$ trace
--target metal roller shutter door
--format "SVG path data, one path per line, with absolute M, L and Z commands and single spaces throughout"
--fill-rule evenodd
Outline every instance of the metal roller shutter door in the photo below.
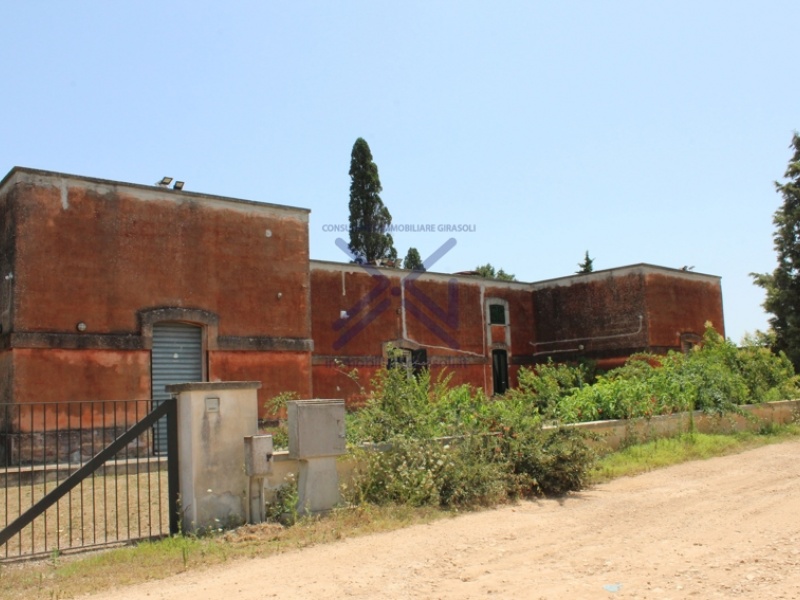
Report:
M 203 380 L 202 327 L 181 323 L 158 323 L 153 326 L 153 337 L 151 365 L 152 396 L 154 407 L 171 396 L 165 391 L 165 385 L 190 382 L 199 382 Z M 162 418 L 156 425 L 154 433 L 154 451 L 158 454 L 166 453 L 166 421 Z

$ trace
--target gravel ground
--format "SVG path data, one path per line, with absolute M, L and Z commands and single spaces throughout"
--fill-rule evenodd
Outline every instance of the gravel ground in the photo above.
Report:
M 679 465 L 635 477 L 619 479 L 561 499 L 526 502 L 394 532 L 347 540 L 262 559 L 245 560 L 95 596 L 99 600 L 191 600 L 224 598 L 230 600 L 336 598 L 370 599 L 567 598 L 669 599 L 752 598 L 800 598 L 800 442 L 791 441 L 735 455 Z

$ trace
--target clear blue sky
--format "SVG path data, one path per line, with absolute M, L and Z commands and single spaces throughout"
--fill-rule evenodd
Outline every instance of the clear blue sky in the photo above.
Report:
M 348 223 L 349 155 L 356 137 L 367 139 L 380 170 L 384 200 L 397 224 L 468 224 L 476 231 L 455 235 L 458 244 L 432 268 L 444 272 L 466 270 L 488 261 L 527 282 L 572 274 L 588 249 L 597 270 L 645 262 L 722 276 L 727 335 L 737 342 L 745 331 L 767 328 L 761 293 L 747 274 L 773 270 L 772 217 L 781 200 L 772 183 L 785 172 L 793 130 L 800 129 L 800 85 L 797 37 L 800 9 L 798 0 L 750 2 L 725 1 L 497 2 L 326 2 L 74 1 L 5 2 L 0 17 L 2 137 L 0 167 L 3 174 L 16 165 L 150 185 L 165 175 L 186 181 L 186 190 L 311 208 L 311 258 L 347 260 L 324 225 Z M 437 232 L 394 235 L 401 257 L 413 245 L 426 257 L 451 236 Z

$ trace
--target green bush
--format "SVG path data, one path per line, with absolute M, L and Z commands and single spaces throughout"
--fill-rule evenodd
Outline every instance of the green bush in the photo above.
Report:
M 561 494 L 581 488 L 594 459 L 582 435 L 575 430 L 546 429 L 538 409 L 527 402 L 524 394 L 511 394 L 498 398 L 487 398 L 482 391 L 466 386 L 449 387 L 449 377 L 444 376 L 433 382 L 427 370 L 414 377 L 400 366 L 379 372 L 365 407 L 348 418 L 350 442 L 377 444 L 381 451 L 372 448 L 357 450 L 358 467 L 350 497 L 352 501 L 464 507 L 495 504 L 509 498 L 546 494 Z
M 622 367 L 599 377 L 594 385 L 575 388 L 571 393 L 562 395 L 555 409 L 556 416 L 564 422 L 575 422 L 608 419 L 625 419 L 665 414 L 689 410 L 699 410 L 718 415 L 740 411 L 740 405 L 798 397 L 798 379 L 785 355 L 775 355 L 765 348 L 751 347 L 739 349 L 708 326 L 705 333 L 703 345 L 686 354 L 673 352 L 660 356 L 643 354 L 634 356 Z M 536 377 L 528 371 L 525 378 Z M 538 389 L 534 385 L 529 385 L 529 389 Z
M 485 452 L 479 448 L 480 442 L 469 438 L 448 444 L 438 440 L 412 439 L 398 436 L 385 443 L 387 447 L 381 451 L 361 450 L 357 452 L 358 467 L 356 474 L 355 496 L 360 500 L 380 504 L 390 503 L 407 504 L 414 506 L 435 505 L 446 507 L 460 507 L 495 504 L 505 498 L 504 475 L 501 465 L 485 459 Z

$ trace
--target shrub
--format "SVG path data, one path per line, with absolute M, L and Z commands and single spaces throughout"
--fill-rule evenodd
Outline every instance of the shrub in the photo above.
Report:
M 622 367 L 599 377 L 594 385 L 581 387 L 560 400 L 555 413 L 563 422 L 637 418 L 696 409 L 719 415 L 731 412 L 740 412 L 739 405 L 798 397 L 798 380 L 788 359 L 782 355 L 775 355 L 764 348 L 752 347 L 738 349 L 709 326 L 706 330 L 703 345 L 686 354 L 672 352 L 664 356 L 642 354 L 634 356 Z
M 556 429 L 544 429 L 542 416 L 523 394 L 511 394 L 498 398 L 487 398 L 483 392 L 467 386 L 448 387 L 450 377 L 444 376 L 433 382 L 428 371 L 413 377 L 402 367 L 380 371 L 364 409 L 350 416 L 350 440 L 380 445 L 382 451 L 363 449 L 357 451 L 359 465 L 350 497 L 352 501 L 457 507 L 495 504 L 508 498 L 544 494 L 560 494 L 580 488 L 595 458 L 579 432 Z

